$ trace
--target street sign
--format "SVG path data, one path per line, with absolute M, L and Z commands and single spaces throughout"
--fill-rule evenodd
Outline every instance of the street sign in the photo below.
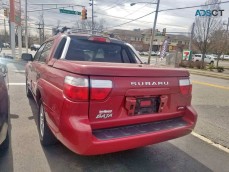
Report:
M 60 9 L 59 8 L 60 13 L 70 14 L 77 15 L 81 15 L 81 12 L 76 11 L 72 10 Z

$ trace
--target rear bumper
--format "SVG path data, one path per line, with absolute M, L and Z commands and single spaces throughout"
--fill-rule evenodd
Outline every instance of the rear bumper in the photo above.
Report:
M 197 114 L 195 110 L 190 106 L 186 108 L 183 117 L 179 118 L 180 124 L 162 128 L 153 130 L 158 123 L 152 124 L 154 127 L 151 126 L 151 131 L 148 132 L 136 133 L 124 136 L 117 134 L 109 139 L 107 137 L 103 137 L 104 132 L 110 132 L 104 130 L 111 130 L 109 129 L 102 130 L 96 131 L 92 131 L 90 124 L 88 119 L 70 116 L 66 115 L 62 115 L 61 123 L 60 128 L 60 133 L 57 134 L 57 138 L 67 147 L 74 152 L 78 154 L 85 155 L 93 155 L 102 154 L 120 151 L 140 147 L 157 143 L 180 137 L 188 134 L 192 131 L 195 126 L 197 118 Z

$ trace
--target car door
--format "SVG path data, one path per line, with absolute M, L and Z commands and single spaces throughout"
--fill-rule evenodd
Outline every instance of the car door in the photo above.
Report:
M 37 90 L 38 86 L 38 82 L 40 78 L 41 78 L 43 73 L 45 72 L 47 64 L 47 60 L 49 56 L 51 49 L 51 48 L 53 44 L 53 39 L 52 41 L 48 41 L 42 45 L 43 47 L 43 48 L 38 60 L 37 61 L 35 69 L 36 67 L 36 69 L 34 73 L 34 91 Z
M 31 84 L 30 88 L 31 86 L 31 92 L 32 90 L 33 94 L 36 94 L 36 90 L 37 80 L 36 75 L 37 77 L 37 68 L 39 61 L 39 59 L 42 53 L 45 46 L 45 44 L 43 44 L 37 52 L 34 57 L 34 59 L 32 63 L 30 63 L 29 68 L 30 71 L 28 73 L 28 80 L 29 80 Z

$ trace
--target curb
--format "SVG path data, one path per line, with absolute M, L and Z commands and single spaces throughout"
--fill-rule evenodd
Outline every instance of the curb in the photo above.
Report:
M 188 70 L 190 74 L 193 74 L 205 76 L 212 77 L 216 78 L 229 80 L 229 75 L 223 75 L 211 73 L 207 73 L 203 72 L 195 71 Z

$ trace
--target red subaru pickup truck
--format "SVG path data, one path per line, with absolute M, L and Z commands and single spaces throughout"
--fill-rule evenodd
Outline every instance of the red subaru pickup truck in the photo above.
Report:
M 38 122 L 38 128 L 41 144 L 46 145 L 53 144 L 58 140 L 75 153 L 85 155 L 93 155 L 102 154 L 130 149 L 157 143 L 180 137 L 189 134 L 193 129 L 196 123 L 197 118 L 197 114 L 191 105 L 191 94 L 192 86 L 190 82 L 188 71 L 179 69 L 157 68 L 142 63 L 138 54 L 132 46 L 122 41 L 107 37 L 91 35 L 77 34 L 58 34 L 44 43 L 37 52 L 33 58 L 28 54 L 24 54 L 24 59 L 31 60 L 26 66 L 26 88 L 27 96 L 34 98 L 39 107 Z

